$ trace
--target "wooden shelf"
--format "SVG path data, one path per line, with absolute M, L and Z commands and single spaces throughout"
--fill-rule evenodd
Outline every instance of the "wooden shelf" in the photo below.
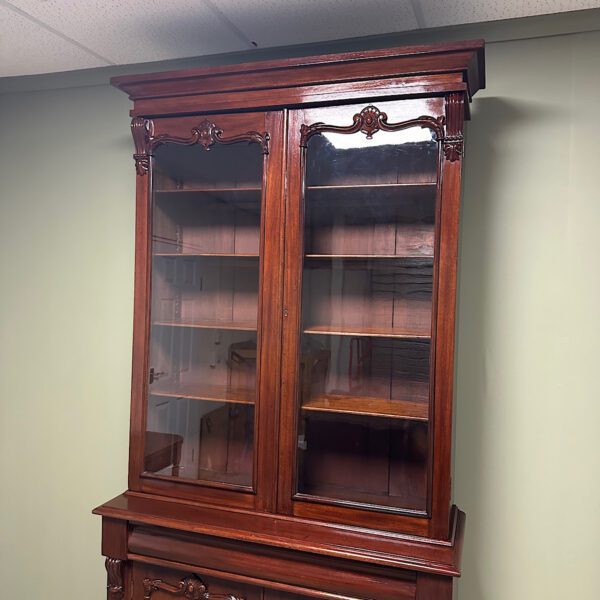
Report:
M 153 326 L 190 328 L 209 329 L 236 330 L 243 331 L 257 331 L 257 323 L 238 321 L 208 321 L 183 322 L 169 321 L 161 321 L 153 322 Z
M 396 508 L 404 512 L 408 510 L 425 517 L 425 512 L 416 508 L 424 505 L 426 495 L 412 494 L 406 485 L 401 493 L 370 493 L 363 490 L 348 486 L 329 485 L 320 483 L 318 484 L 305 484 L 302 492 L 296 495 L 300 499 L 305 498 L 313 501 L 321 501 L 327 504 L 333 504 L 346 505 L 355 508 L 358 503 L 370 507 L 379 507 Z M 415 471 L 420 475 L 419 471 L 423 465 L 417 465 Z
M 422 339 L 427 340 L 431 339 L 430 332 L 425 332 L 421 330 L 399 330 L 391 328 L 381 327 L 345 326 L 323 325 L 310 326 L 302 331 L 306 334 L 352 336 L 361 337 L 377 337 L 392 338 L 415 339 Z
M 349 184 L 327 185 L 310 185 L 306 186 L 306 190 L 323 191 L 334 190 L 361 189 L 394 188 L 437 187 L 437 181 L 432 181 L 430 182 L 408 182 L 386 183 L 375 183 Z
M 391 400 L 383 398 L 342 395 L 329 394 L 317 396 L 302 404 L 302 410 L 320 412 L 349 414 L 354 415 L 422 421 L 428 421 L 429 413 L 429 405 L 427 399 L 429 383 L 416 382 L 417 386 L 423 386 L 417 395 L 422 396 L 426 401 L 403 400 Z
M 340 259 L 359 260 L 382 259 L 389 259 L 407 261 L 432 262 L 434 257 L 430 255 L 406 255 L 384 254 L 305 254 L 305 258 L 310 259 Z
M 196 400 L 243 404 L 253 404 L 255 401 L 255 390 L 246 388 L 233 388 L 228 386 L 187 384 L 172 386 L 154 384 L 150 386 L 150 394 L 154 396 L 177 398 L 183 398 Z
M 259 258 L 259 254 L 249 253 L 192 253 L 186 252 L 176 253 L 159 252 L 161 253 L 154 253 L 153 256 L 158 257 L 215 257 L 224 258 Z
M 187 193 L 191 194 L 208 193 L 234 193 L 239 192 L 243 193 L 256 192 L 262 192 L 262 187 L 247 186 L 249 187 L 224 187 L 218 188 L 202 187 L 194 188 L 172 189 L 155 189 L 154 192 L 161 194 L 183 194 Z
M 162 480 L 171 482 L 175 480 L 183 480 L 192 483 L 202 485 L 202 482 L 211 482 L 219 487 L 228 486 L 234 486 L 240 488 L 245 488 L 251 491 L 252 487 L 251 476 L 246 473 L 228 473 L 220 471 L 204 469 L 190 470 L 187 465 L 183 464 L 178 467 L 178 474 L 172 474 L 172 467 L 166 467 L 155 472 L 147 472 L 143 474 L 143 477 Z

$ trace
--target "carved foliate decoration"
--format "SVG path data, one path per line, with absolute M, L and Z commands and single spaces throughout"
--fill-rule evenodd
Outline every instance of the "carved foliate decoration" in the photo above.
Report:
M 133 156 L 135 163 L 137 175 L 145 175 L 149 169 L 149 154 L 148 150 L 153 133 L 153 125 L 152 121 L 144 119 L 140 117 L 134 117 L 131 123 L 131 129 L 135 147 L 135 152 Z
M 445 158 L 451 162 L 457 161 L 462 157 L 464 143 L 462 130 L 464 110 L 464 96 L 460 93 L 453 93 L 446 98 L 446 116 L 435 117 L 425 116 L 397 123 L 389 123 L 387 114 L 381 111 L 375 106 L 369 105 L 353 116 L 353 124 L 346 126 L 340 126 L 330 125 L 320 122 L 309 125 L 301 125 L 300 147 L 306 148 L 308 141 L 313 135 L 328 132 L 347 134 L 364 133 L 368 139 L 372 139 L 373 135 L 379 131 L 399 131 L 414 126 L 418 126 L 430 129 L 434 134 L 437 141 L 441 142 Z
M 197 141 L 207 150 L 222 136 L 222 129 L 217 129 L 215 124 L 205 119 L 197 128 L 192 129 L 192 134 L 197 135 L 198 139 Z
M 107 573 L 107 594 L 108 600 L 122 600 L 124 596 L 123 571 L 123 563 L 120 559 L 106 558 L 105 562 L 105 566 Z
M 151 600 L 153 593 L 157 591 L 161 591 L 190 600 L 245 600 L 237 596 L 222 594 L 211 594 L 202 580 L 194 575 L 192 575 L 183 579 L 176 585 L 169 584 L 160 579 L 156 579 L 152 580 L 148 578 L 143 579 L 144 595 L 144 600 Z
M 444 140 L 443 149 L 445 158 L 451 162 L 454 162 L 462 158 L 464 149 L 464 141 L 462 135 L 458 135 L 456 136 L 449 136 Z
M 353 123 L 348 126 L 340 126 L 330 125 L 320 122 L 309 125 L 302 124 L 301 131 L 300 147 L 306 147 L 309 139 L 314 135 L 329 132 L 345 134 L 364 133 L 368 139 L 372 139 L 373 135 L 379 131 L 394 132 L 416 126 L 430 129 L 435 135 L 437 140 L 442 140 L 444 136 L 444 117 L 421 116 L 417 118 L 397 123 L 389 123 L 387 114 L 373 105 L 369 105 L 353 116 Z
M 446 134 L 443 143 L 443 151 L 446 159 L 452 162 L 462 159 L 464 148 L 464 140 L 462 131 L 464 115 L 464 96 L 460 93 L 451 93 L 446 99 Z
M 198 144 L 208 151 L 215 144 L 228 145 L 241 142 L 260 143 L 263 155 L 269 154 L 269 143 L 270 137 L 267 132 L 261 133 L 252 131 L 229 137 L 223 135 L 223 130 L 217 127 L 215 123 L 205 119 L 197 126 L 191 129 L 190 137 L 177 137 L 166 134 L 154 135 L 154 125 L 152 120 L 136 117 L 132 119 L 131 126 L 135 147 L 134 158 L 138 175 L 144 175 L 148 173 L 151 157 L 155 149 L 161 145 L 168 143 L 190 146 Z
M 368 106 L 362 110 L 359 116 L 362 119 L 360 131 L 366 135 L 367 139 L 372 139 L 373 134 L 380 129 L 379 120 L 387 120 L 387 116 L 386 113 L 382 113 L 374 106 Z

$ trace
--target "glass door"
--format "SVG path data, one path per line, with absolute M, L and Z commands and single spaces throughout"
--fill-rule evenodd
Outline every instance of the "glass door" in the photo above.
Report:
M 288 262 L 296 264 L 301 281 L 297 319 L 297 337 L 288 331 L 289 348 L 295 350 L 297 386 L 287 400 L 293 408 L 293 462 L 292 503 L 330 504 L 359 512 L 364 510 L 426 516 L 428 509 L 431 456 L 432 322 L 434 311 L 436 228 L 440 151 L 437 137 L 442 123 L 434 116 L 420 117 L 425 102 L 405 102 L 299 111 L 299 155 L 303 179 L 298 185 L 302 200 L 298 213 L 301 235 L 299 243 L 301 265 L 288 253 Z
M 152 161 L 151 289 L 147 386 L 142 475 L 144 479 L 185 482 L 210 487 L 252 492 L 256 490 L 258 381 L 261 341 L 261 276 L 265 197 L 264 184 L 269 145 L 263 114 L 253 118 L 242 116 L 176 120 L 175 127 L 162 126 L 169 133 L 155 134 Z M 172 135 L 171 130 L 180 131 L 188 135 Z

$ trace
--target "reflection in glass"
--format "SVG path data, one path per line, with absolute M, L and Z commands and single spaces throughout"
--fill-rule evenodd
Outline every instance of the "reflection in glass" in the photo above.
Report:
M 361 133 L 348 135 L 332 133 L 311 136 L 306 151 L 305 222 L 301 337 L 297 492 L 324 501 L 412 511 L 426 511 L 429 453 L 431 319 L 438 148 L 429 130 L 414 128 L 398 133 L 377 132 L 370 141 Z
M 156 476 L 191 479 L 214 485 L 225 484 L 252 487 L 256 389 L 259 265 L 263 156 L 259 145 L 245 143 L 226 146 L 214 145 L 208 152 L 200 146 L 162 145 L 156 151 L 153 177 L 152 292 L 150 350 L 149 360 L 150 374 L 144 470 Z

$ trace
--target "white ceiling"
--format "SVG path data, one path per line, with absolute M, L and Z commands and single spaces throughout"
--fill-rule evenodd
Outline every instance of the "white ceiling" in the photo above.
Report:
M 600 7 L 600 0 L 0 0 L 0 77 L 64 71 L 102 66 L 146 62 L 245 50 L 253 48 L 289 45 L 453 25 L 521 17 Z

